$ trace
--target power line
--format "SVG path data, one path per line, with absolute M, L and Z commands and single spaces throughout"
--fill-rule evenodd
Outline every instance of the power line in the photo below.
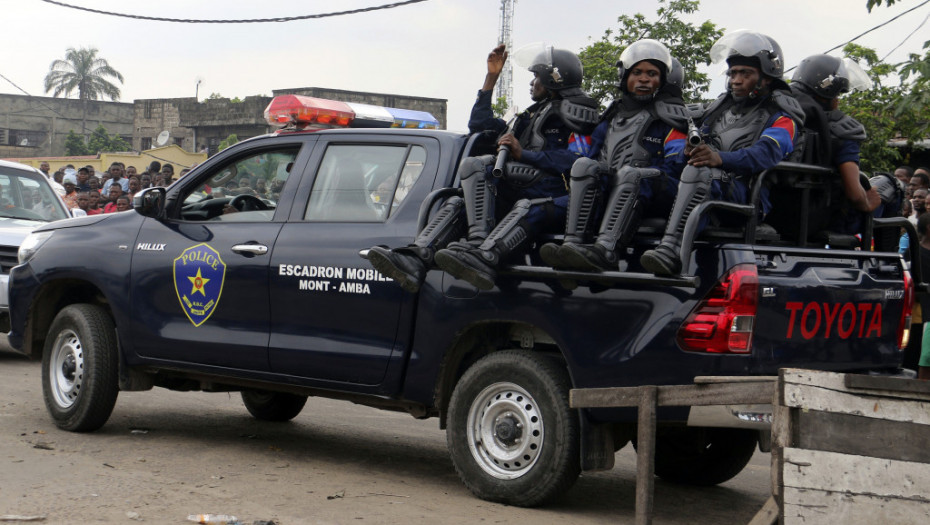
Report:
M 826 54 L 842 47 L 860 38 L 865 35 L 886 25 L 911 12 L 929 3 L 930 3 L 930 0 L 925 0 L 924 2 L 902 13 L 901 13 L 885 22 L 865 31 L 849 40 L 830 49 L 823 53 Z
M 30 97 L 35 97 L 19 86 L 11 80 L 2 74 L 0 74 L 0 78 L 1 78 L 9 83 L 17 89 L 26 95 Z M 53 113 L 63 118 L 67 118 L 65 116 L 40 100 L 35 101 L 40 105 L 44 107 Z
M 892 53 L 898 49 L 908 40 L 930 20 L 930 14 L 928 14 L 920 24 L 918 27 L 909 34 L 896 46 L 883 57 L 882 57 L 881 61 L 884 62 Z
M 207 24 L 232 24 L 253 23 L 286 22 L 311 19 L 317 19 L 355 14 L 374 11 L 390 9 L 416 3 L 424 2 L 429 0 L 407 0 L 376 6 L 343 11 L 287 17 L 280 17 L 260 19 L 217 20 L 203 19 L 180 19 L 129 14 L 106 11 L 68 4 L 53 0 L 41 0 L 44 2 L 62 7 L 104 15 L 150 21 L 184 23 Z
M 880 28 L 921 7 L 930 3 L 930 0 L 925 0 L 925 1 L 914 7 L 893 17 L 890 19 L 863 32 L 856 36 L 822 53 L 827 54 L 848 44 L 851 43 L 865 35 Z M 785 70 L 784 73 L 788 73 L 798 66 L 793 66 Z M 886 55 L 885 58 L 892 52 L 905 42 L 903 42 Z M 920 29 L 924 25 L 923 23 L 916 29 Z M 912 33 L 905 40 L 914 34 Z M 924 23 L 927 22 L 925 18 Z

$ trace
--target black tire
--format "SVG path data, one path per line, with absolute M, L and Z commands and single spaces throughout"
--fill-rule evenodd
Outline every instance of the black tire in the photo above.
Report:
M 307 396 L 286 393 L 255 390 L 242 390 L 241 395 L 244 405 L 252 416 L 260 420 L 278 422 L 285 422 L 291 420 L 300 414 L 307 401 Z
M 105 424 L 114 408 L 119 390 L 118 377 L 118 351 L 115 326 L 111 318 L 103 308 L 88 304 L 74 304 L 62 309 L 51 324 L 43 351 L 42 370 L 43 393 L 46 406 L 56 425 L 61 429 L 77 432 L 87 432 L 97 430 Z
M 758 441 L 758 431 L 745 429 L 689 427 L 661 428 L 657 433 L 655 455 L 655 473 L 664 480 L 676 483 L 703 486 L 714 485 L 728 481 L 740 473 L 750 460 L 755 451 Z
M 456 471 L 467 488 L 481 499 L 522 507 L 538 506 L 568 490 L 578 478 L 580 471 L 579 425 L 577 411 L 569 407 L 570 378 L 565 367 L 553 359 L 527 351 L 508 350 L 490 354 L 474 363 L 459 380 L 451 397 L 448 412 L 447 442 Z

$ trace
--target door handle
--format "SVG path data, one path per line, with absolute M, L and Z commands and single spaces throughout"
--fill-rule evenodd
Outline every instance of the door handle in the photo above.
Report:
M 258 255 L 265 255 L 268 251 L 268 247 L 264 245 L 258 244 L 237 244 L 239 245 L 234 245 L 231 249 L 233 252 L 241 254 Z

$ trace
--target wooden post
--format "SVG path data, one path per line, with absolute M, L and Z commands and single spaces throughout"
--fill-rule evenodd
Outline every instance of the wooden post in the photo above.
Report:
M 656 422 L 656 413 L 658 402 L 658 390 L 656 386 L 639 386 L 640 396 L 638 410 L 637 465 L 636 500 L 636 512 L 635 521 L 636 525 L 651 525 L 653 510 L 655 458 Z

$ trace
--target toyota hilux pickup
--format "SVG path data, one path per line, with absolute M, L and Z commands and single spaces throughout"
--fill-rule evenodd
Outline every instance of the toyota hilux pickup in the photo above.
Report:
M 424 418 L 436 417 L 445 430 L 453 463 L 464 484 L 480 498 L 523 506 L 540 505 L 568 489 L 583 470 L 611 468 L 615 451 L 635 438 L 636 412 L 618 408 L 572 409 L 568 401 L 571 388 L 691 384 L 696 376 L 774 375 L 782 367 L 893 374 L 898 371 L 908 331 L 914 284 L 899 254 L 855 249 L 869 240 L 834 237 L 829 248 L 805 227 L 784 233 L 757 223 L 754 205 L 710 204 L 694 213 L 684 241 L 684 271 L 680 277 L 655 277 L 638 266 L 639 254 L 657 244 L 663 226 L 644 224 L 629 251 L 625 271 L 594 273 L 561 272 L 542 266 L 533 252 L 503 268 L 496 288 L 484 292 L 433 268 L 418 293 L 408 293 L 365 261 L 366 247 L 407 245 L 458 186 L 457 168 L 463 158 L 492 151 L 493 140 L 438 129 L 429 115 L 289 95 L 275 99 L 265 112 L 269 122 L 290 124 L 277 132 L 242 142 L 218 153 L 168 188 L 150 188 L 136 196 L 133 210 L 54 223 L 36 229 L 19 248 L 19 264 L 10 271 L 10 342 L 21 353 L 40 360 L 46 408 L 60 429 L 90 432 L 106 424 L 120 391 L 165 389 L 240 393 L 246 409 L 256 418 L 284 422 L 297 416 L 310 397 L 336 398 Z M 738 474 L 761 441 L 758 428 L 740 428 L 743 417 L 711 429 L 685 407 L 659 410 L 656 473 L 666 479 L 697 484 L 718 484 Z M 754 200 L 762 183 L 776 192 L 800 192 L 794 202 L 808 202 L 823 169 L 786 163 L 758 177 Z M 709 228 L 696 236 L 696 217 L 721 209 L 746 216 L 746 224 L 735 232 Z M 796 204 L 790 215 L 805 214 Z

